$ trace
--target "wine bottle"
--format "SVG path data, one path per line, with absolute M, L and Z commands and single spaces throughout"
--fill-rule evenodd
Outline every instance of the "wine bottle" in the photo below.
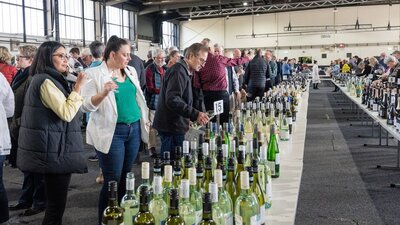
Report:
M 246 146 L 246 150 L 245 157 L 244 166 L 251 166 L 251 162 L 253 154 L 253 149 L 252 142 L 251 138 L 248 142 L 247 140 Z
M 173 170 L 171 165 L 166 165 L 164 169 L 164 176 L 163 193 L 163 198 L 167 205 L 168 206 L 170 202 L 170 191 L 172 188 L 172 178 Z
M 292 134 L 293 126 L 293 120 L 292 113 L 290 109 L 290 102 L 287 102 L 286 113 L 286 121 L 288 125 L 289 130 L 289 134 Z
M 218 187 L 216 183 L 212 182 L 210 182 L 209 185 L 209 191 L 211 195 L 212 209 L 212 217 L 215 222 L 219 225 L 225 225 L 226 223 L 225 224 L 224 214 L 218 201 Z
M 155 219 L 153 215 L 149 210 L 149 201 L 148 201 L 150 196 L 149 194 L 148 187 L 146 186 L 142 186 L 139 188 L 140 204 L 139 211 L 136 215 L 133 221 L 133 225 L 155 225 Z
M 154 159 L 153 170 L 153 177 L 156 176 L 160 176 L 161 178 L 162 174 L 162 163 L 160 158 L 156 158 Z M 153 185 L 152 186 L 153 188 Z
M 189 168 L 193 167 L 192 166 L 192 162 L 191 155 L 187 154 L 186 156 L 185 154 L 184 161 L 184 173 L 182 177 L 182 179 L 189 179 Z
M 181 180 L 182 179 L 181 168 L 181 160 L 179 159 L 180 160 L 175 160 L 173 170 L 173 174 L 172 187 L 178 189 L 179 189 Z
M 170 192 L 170 201 L 169 214 L 166 220 L 165 225 L 185 225 L 184 219 L 179 215 L 179 199 L 178 190 L 173 188 Z
M 124 210 L 124 225 L 132 225 L 133 223 L 133 218 L 137 213 L 139 209 L 139 203 L 136 198 L 134 189 L 135 187 L 135 181 L 134 174 L 133 172 L 129 172 L 128 174 L 127 172 L 126 183 L 126 193 L 123 197 L 121 201 L 120 205 Z
M 267 155 L 267 159 L 268 165 L 271 170 L 272 178 L 278 178 L 280 174 L 280 158 L 278 142 L 277 143 L 275 132 L 275 125 L 271 125 L 270 135 L 270 139 L 268 147 Z
M 205 165 L 204 170 L 205 168 L 204 176 L 203 187 L 205 191 L 205 192 L 209 192 L 209 183 L 212 182 L 212 161 L 210 157 L 208 155 L 206 158 Z
M 197 181 L 196 176 L 197 176 L 195 168 L 191 168 L 189 169 L 189 173 L 190 193 L 190 201 L 191 203 L 195 208 L 196 224 L 199 224 L 202 218 L 202 200 L 201 193 L 196 189 Z
M 262 224 L 266 224 L 265 209 L 265 201 L 264 194 L 262 190 L 261 186 L 258 179 L 258 161 L 253 159 L 252 162 L 253 180 L 253 184 L 251 188 L 253 192 L 256 196 L 259 204 L 260 209 L 259 212 L 259 224 L 264 225 Z
M 203 168 L 202 164 L 198 164 L 196 168 L 196 180 L 197 178 L 196 185 L 196 189 L 199 193 L 203 193 L 205 192 L 203 186 Z
M 179 202 L 179 213 L 182 218 L 183 218 L 186 225 L 195 225 L 196 221 L 196 215 L 195 206 L 191 204 L 190 199 L 190 195 L 189 180 L 185 179 L 182 179 L 180 188 L 181 194 L 181 199 Z
M 214 171 L 214 181 L 218 186 L 218 200 L 219 206 L 224 216 L 224 223 L 228 225 L 233 225 L 233 205 L 232 200 L 228 192 L 224 190 L 223 181 L 223 171 L 219 169 L 218 169 Z
M 146 186 L 147 188 L 148 193 L 149 191 L 150 198 L 151 200 L 153 193 L 152 186 L 151 186 L 149 177 L 150 173 L 150 163 L 148 162 L 142 162 L 141 169 L 142 178 L 142 182 L 140 186 L 138 188 L 136 194 L 136 196 L 140 196 L 140 195 L 139 191 L 141 187 Z
M 259 182 L 264 193 L 265 203 L 265 208 L 267 209 L 271 207 L 272 203 L 272 185 L 271 174 L 271 170 L 268 166 L 267 157 L 267 150 L 266 146 L 262 146 L 260 149 L 260 162 L 258 168 L 258 172 Z
M 258 221 L 257 217 L 259 213 L 259 207 L 258 203 L 251 195 L 249 191 L 250 188 L 249 183 L 249 173 L 246 171 L 241 171 L 240 174 L 241 186 L 241 190 L 240 194 L 235 203 L 235 225 L 257 225 Z
M 195 137 L 190 143 L 190 150 L 192 162 L 192 164 L 194 167 L 197 163 L 197 140 Z
M 286 118 L 286 115 L 283 115 L 281 120 L 280 121 L 280 128 L 279 126 L 280 134 L 280 140 L 284 141 L 288 141 L 290 139 L 289 128 Z
M 212 213 L 211 196 L 211 194 L 209 193 L 203 193 L 203 210 L 202 219 L 199 225 L 217 225 L 217 223 L 213 220 Z
M 104 211 L 103 210 L 102 221 L 102 225 L 115 225 L 113 224 L 119 225 L 123 225 L 124 223 L 124 217 L 123 215 L 124 211 L 120 206 L 119 208 L 118 203 L 117 196 L 118 198 L 117 189 L 117 182 L 115 181 L 109 181 L 108 184 L 108 190 L 109 196 L 108 205 Z
M 209 143 L 206 142 L 202 144 L 203 159 L 203 161 L 205 157 L 209 156 Z
M 150 202 L 149 207 L 151 212 L 155 219 L 155 225 L 164 225 L 166 219 L 168 215 L 168 207 L 166 203 L 163 198 L 162 177 L 160 176 L 154 176 L 153 179 L 153 187 L 154 197 Z
M 244 154 L 243 150 L 244 146 L 239 146 L 238 162 L 237 166 L 237 170 L 235 175 L 236 193 L 236 198 L 238 197 L 240 192 L 241 183 L 240 176 L 240 172 L 244 171 L 244 158 L 243 154 Z M 236 200 L 235 198 L 234 202 L 236 202 Z
M 183 141 L 182 150 L 183 153 L 182 158 L 181 165 L 185 166 L 185 156 L 188 155 L 190 156 L 189 145 L 189 141 L 185 140 Z M 183 171 L 183 176 L 186 176 L 184 174 L 184 173 Z M 184 178 L 182 176 L 182 178 L 183 180 Z M 186 179 L 188 179 L 187 177 Z M 191 161 L 191 158 L 190 159 Z
M 225 189 L 228 193 L 229 194 L 233 204 L 237 196 L 235 180 L 234 179 L 234 161 L 233 157 L 230 157 L 228 161 L 228 167 L 227 179 L 225 183 Z
M 166 165 L 172 165 L 170 159 L 170 153 L 171 152 L 167 151 L 163 153 L 162 166 L 162 173 L 163 177 L 165 175 L 164 173 L 164 169 Z

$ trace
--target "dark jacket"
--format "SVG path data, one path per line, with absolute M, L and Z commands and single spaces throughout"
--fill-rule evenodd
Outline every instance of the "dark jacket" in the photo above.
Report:
M 191 76 L 186 63 L 184 60 L 181 60 L 170 68 L 167 71 L 163 80 L 159 97 L 158 104 L 154 119 L 153 127 L 158 131 L 181 135 L 186 133 L 189 129 L 189 121 L 196 121 L 199 111 L 191 106 L 193 102 Z
M 12 80 L 11 86 L 14 94 L 15 108 L 14 115 L 12 118 L 10 126 L 10 133 L 14 140 L 18 140 L 19 129 L 20 125 L 20 120 L 24 103 L 24 100 L 25 94 L 29 85 L 29 67 L 28 67 L 23 70 L 19 70 Z
M 67 98 L 71 91 L 65 78 L 53 69 L 48 68 L 45 73 L 34 75 L 31 80 L 25 96 L 23 109 L 21 119 L 21 125 L 19 134 L 17 158 L 17 165 L 22 171 L 47 174 L 49 173 L 54 174 L 83 173 L 87 172 L 86 160 L 83 156 L 83 141 L 81 133 L 80 120 L 79 120 L 81 113 L 77 113 L 70 123 L 62 120 L 50 109 L 43 104 L 40 98 L 40 88 L 42 84 L 46 79 L 50 79 L 56 86 Z
M 154 60 L 152 59 L 150 59 L 144 63 L 144 67 L 146 70 L 147 66 L 148 66 L 154 62 Z
M 137 55 L 131 54 L 131 59 L 128 64 L 129 65 L 135 68 L 136 71 L 140 82 L 140 85 L 141 87 L 143 91 L 146 84 L 145 69 L 143 62 Z
M 249 62 L 249 64 L 246 68 L 245 74 L 244 77 L 244 84 L 248 86 L 249 88 L 256 87 L 265 87 L 266 82 L 267 78 L 270 78 L 270 74 L 267 62 L 261 57 L 261 56 L 257 55 Z
M 365 63 L 365 67 L 364 70 L 360 71 L 359 75 L 358 73 L 357 76 L 367 76 L 373 72 L 371 66 L 370 66 L 366 64 Z

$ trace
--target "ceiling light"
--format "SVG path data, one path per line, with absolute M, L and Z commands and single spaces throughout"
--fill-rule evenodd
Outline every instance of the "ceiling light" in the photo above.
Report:
M 190 19 L 189 17 L 188 21 L 192 21 L 191 17 Z
M 247 2 L 243 2 L 243 6 L 247 6 L 249 4 Z
M 165 10 L 163 10 L 162 13 L 165 14 L 168 12 Z
M 336 6 L 335 6 L 333 10 L 334 13 L 338 12 L 338 10 Z

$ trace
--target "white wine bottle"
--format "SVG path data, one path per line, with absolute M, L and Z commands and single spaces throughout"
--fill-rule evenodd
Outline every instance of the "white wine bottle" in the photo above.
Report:
M 214 171 L 214 181 L 218 186 L 218 202 L 221 209 L 224 215 L 224 223 L 227 225 L 233 225 L 233 204 L 229 194 L 228 193 L 224 188 L 223 183 L 223 174 L 222 170 L 218 169 Z
M 179 214 L 179 199 L 178 190 L 173 188 L 170 192 L 170 201 L 169 214 L 166 220 L 165 225 L 185 225 L 185 221 L 184 220 Z
M 134 173 L 130 172 L 128 174 L 127 172 L 126 183 L 126 193 L 123 197 L 120 205 L 124 210 L 124 225 L 132 225 L 133 223 L 133 218 L 137 213 L 139 209 L 139 203 L 136 198 L 134 190 L 135 186 L 135 182 Z
M 199 225 L 217 225 L 217 223 L 213 220 L 212 213 L 211 197 L 210 193 L 203 193 L 203 210 L 202 219 Z
M 152 187 L 150 183 L 150 163 L 148 162 L 142 162 L 141 168 L 142 182 L 140 186 L 138 188 L 136 194 L 136 195 L 138 198 L 140 194 L 139 191 L 141 187 L 146 186 L 149 193 L 150 200 L 152 197 L 153 192 Z
M 185 179 L 182 179 L 180 188 L 181 194 L 181 199 L 179 202 L 179 212 L 180 216 L 184 219 L 185 223 L 185 225 L 195 225 L 196 221 L 195 208 L 195 206 L 190 203 L 190 195 L 189 180 Z
M 250 190 L 249 181 L 249 173 L 246 171 L 242 171 L 241 173 L 240 171 L 241 187 L 241 192 L 235 203 L 235 225 L 258 225 L 259 206 L 257 201 L 252 197 L 249 191 Z
M 139 188 L 140 204 L 139 211 L 136 215 L 133 221 L 133 224 L 136 225 L 155 225 L 155 219 L 153 215 L 149 210 L 149 195 L 148 188 L 147 186 L 143 186 Z
M 211 195 L 212 209 L 212 217 L 215 222 L 219 225 L 225 225 L 228 223 L 226 223 L 224 218 L 224 214 L 221 207 L 219 202 L 218 201 L 218 187 L 216 183 L 212 182 L 210 183 L 209 184 L 209 191 Z
M 202 218 L 202 198 L 201 193 L 197 191 L 196 186 L 197 177 L 196 170 L 195 168 L 189 168 L 189 174 L 190 194 L 190 200 L 191 204 L 195 207 L 196 223 L 197 224 L 199 224 Z
M 150 211 L 153 215 L 155 219 L 155 225 L 164 225 L 166 219 L 168 215 L 168 207 L 166 203 L 163 198 L 162 191 L 163 191 L 162 186 L 162 177 L 160 176 L 155 176 L 153 179 L 153 188 L 154 196 L 152 200 L 150 201 L 149 205 Z
M 164 167 L 164 176 L 163 193 L 162 191 L 163 198 L 167 205 L 168 207 L 170 203 L 170 192 L 172 188 L 172 167 L 171 165 L 167 165 L 165 166 Z
M 118 202 L 117 197 L 118 196 L 117 191 L 117 182 L 115 181 L 109 181 L 108 185 L 108 189 L 109 195 L 108 205 L 104 211 L 103 210 L 102 221 L 102 225 L 123 225 L 124 223 L 124 219 L 123 215 L 124 211 L 121 207 L 118 206 Z

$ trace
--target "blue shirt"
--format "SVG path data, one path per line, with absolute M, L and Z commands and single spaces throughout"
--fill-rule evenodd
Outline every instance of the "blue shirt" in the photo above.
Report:
M 291 73 L 290 74 L 291 66 L 287 63 L 283 63 L 282 66 L 282 74 L 286 75 L 290 75 Z
M 90 65 L 90 68 L 96 67 L 100 65 L 102 62 L 103 61 L 97 60 L 93 61 Z

